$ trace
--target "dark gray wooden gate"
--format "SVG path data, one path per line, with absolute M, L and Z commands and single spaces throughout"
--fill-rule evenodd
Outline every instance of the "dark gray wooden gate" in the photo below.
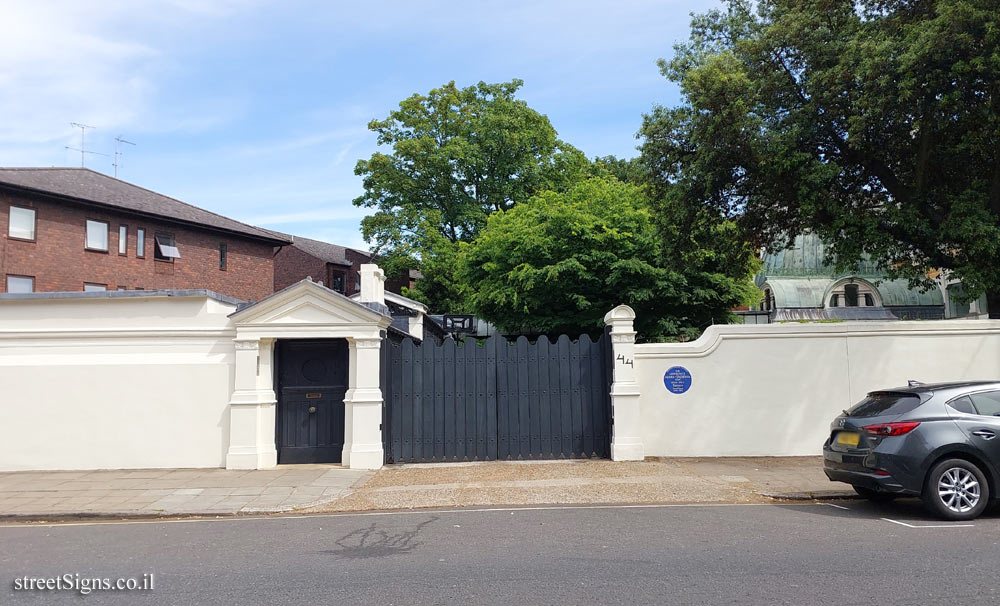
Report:
M 595 342 L 585 335 L 575 342 L 564 334 L 553 343 L 543 336 L 533 343 L 523 336 L 512 343 L 501 337 L 474 340 L 415 343 L 407 338 L 398 345 L 383 341 L 381 383 L 384 400 L 383 435 L 387 462 L 424 462 L 505 459 L 539 459 L 608 457 L 610 452 L 610 341 L 607 333 Z

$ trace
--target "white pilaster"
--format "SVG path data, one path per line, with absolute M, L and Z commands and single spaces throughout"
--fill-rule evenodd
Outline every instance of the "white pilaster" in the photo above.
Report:
M 377 469 L 383 465 L 384 459 L 381 428 L 383 399 L 380 387 L 379 374 L 381 338 L 359 338 L 348 338 L 350 356 L 349 387 L 344 398 L 345 408 L 345 439 L 341 462 L 346 468 Z
M 235 386 L 230 403 L 230 446 L 226 460 L 226 469 L 257 469 L 274 467 L 278 460 L 274 441 L 276 400 L 272 382 L 272 367 L 274 339 L 236 339 L 235 344 Z
M 635 373 L 635 332 L 632 328 L 636 313 L 627 305 L 620 305 L 607 313 L 604 319 L 605 324 L 611 327 L 611 337 L 613 352 L 613 381 L 611 389 L 613 424 L 611 450 L 612 459 L 616 461 L 644 459 L 644 449 L 641 437 L 640 410 L 640 392 Z

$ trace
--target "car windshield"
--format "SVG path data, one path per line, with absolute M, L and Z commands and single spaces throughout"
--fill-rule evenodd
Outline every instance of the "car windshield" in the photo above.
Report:
M 916 394 L 908 393 L 880 392 L 873 392 L 860 402 L 847 411 L 848 416 L 857 417 L 862 417 L 903 414 L 910 411 L 920 404 L 920 399 Z

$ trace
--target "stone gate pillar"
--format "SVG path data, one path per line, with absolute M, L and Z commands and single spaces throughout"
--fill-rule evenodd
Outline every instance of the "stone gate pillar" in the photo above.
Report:
M 640 406 L 640 392 L 636 377 L 634 356 L 635 348 L 635 332 L 633 328 L 635 313 L 629 306 L 620 305 L 607 313 L 604 319 L 605 324 L 611 327 L 611 340 L 613 351 L 613 380 L 611 391 L 613 424 L 612 431 L 611 454 L 614 461 L 634 460 L 644 460 L 644 450 L 641 437 Z
M 230 402 L 230 445 L 226 460 L 226 469 L 258 469 L 274 467 L 277 463 L 277 454 L 275 446 L 275 421 L 276 397 L 273 389 L 272 370 L 274 339 L 237 339 L 235 343 L 235 368 L 234 389 Z
M 383 400 L 380 385 L 380 349 L 382 342 L 381 337 L 369 338 L 349 338 L 349 385 L 344 399 L 345 407 L 345 438 L 342 456 L 342 463 L 346 468 L 377 469 L 383 465 L 384 459 L 381 424 Z

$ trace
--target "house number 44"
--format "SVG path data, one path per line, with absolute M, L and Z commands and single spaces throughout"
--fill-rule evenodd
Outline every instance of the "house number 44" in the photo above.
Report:
M 618 361 L 623 365 L 633 366 L 634 367 L 632 359 L 627 359 L 621 354 L 619 354 L 616 359 Z

